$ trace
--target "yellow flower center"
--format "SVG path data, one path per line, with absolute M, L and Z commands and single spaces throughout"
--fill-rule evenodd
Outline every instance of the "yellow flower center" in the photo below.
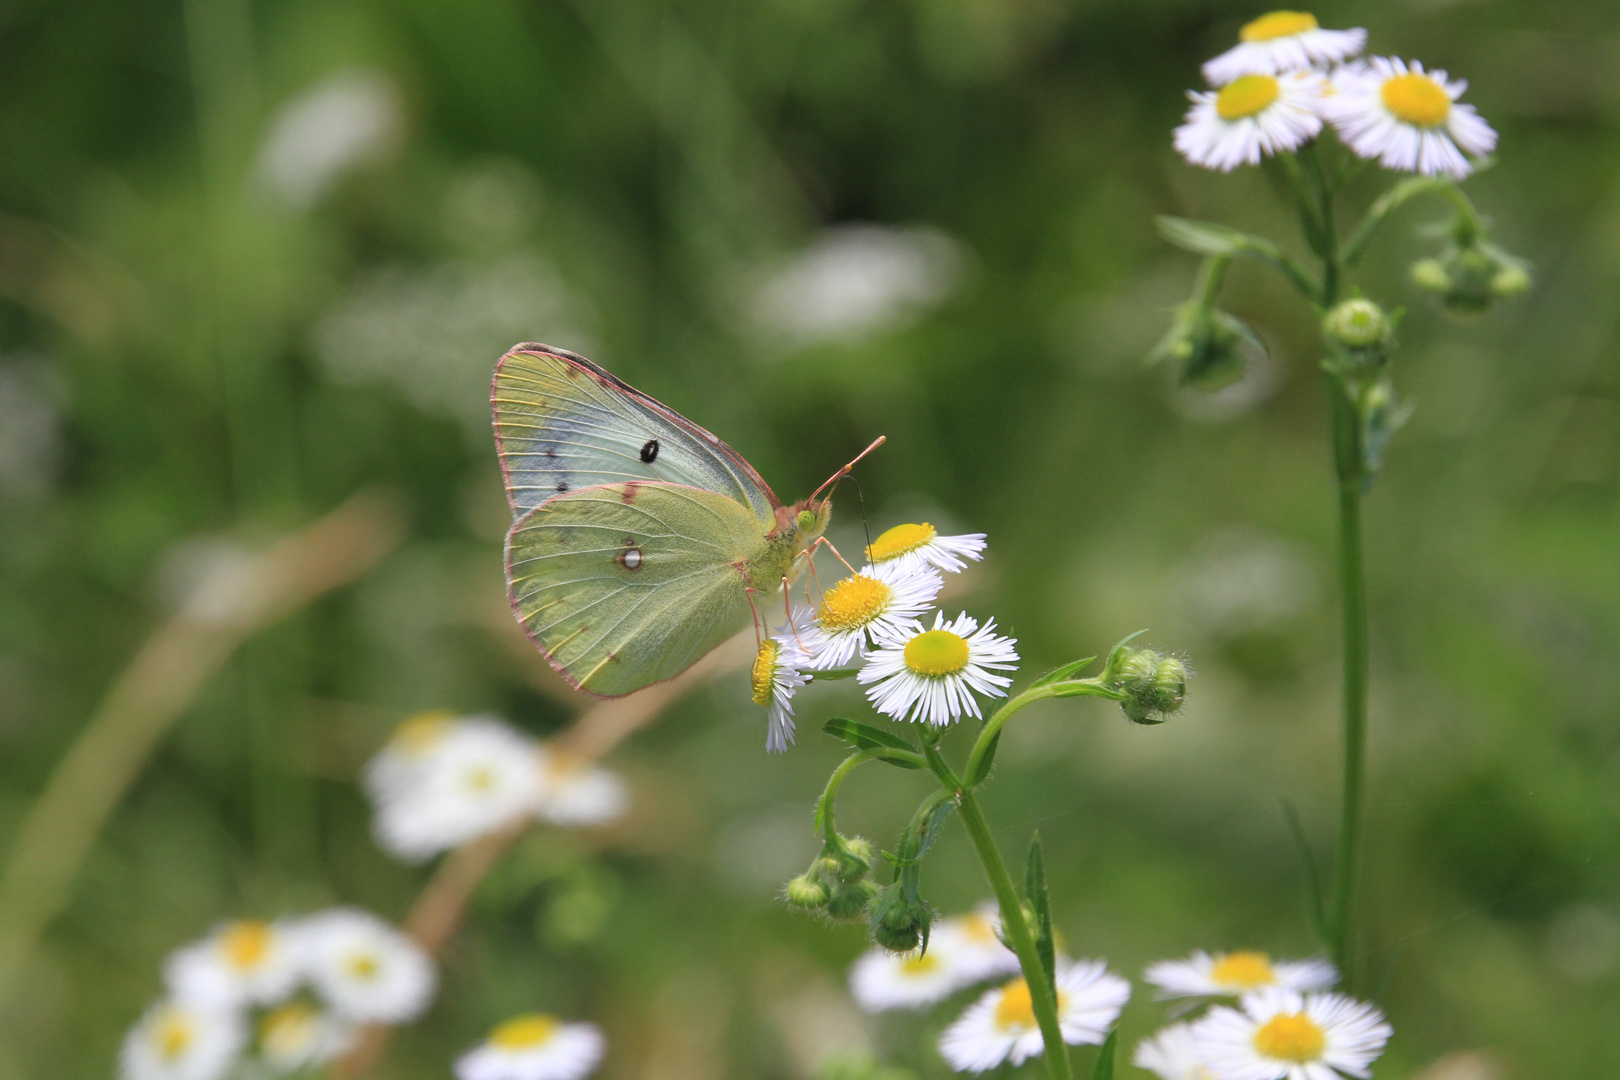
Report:
M 881 534 L 867 550 L 867 559 L 874 564 L 883 562 L 917 549 L 932 540 L 936 535 L 936 530 L 928 523 L 898 525 Z
M 427 752 L 440 740 L 454 717 L 453 713 L 446 711 L 431 711 L 418 714 L 406 720 L 395 730 L 392 741 L 402 750 L 413 755 Z
M 315 1006 L 302 1002 L 295 1002 L 280 1007 L 266 1014 L 261 1022 L 259 1030 L 260 1045 L 271 1051 L 292 1054 L 303 1048 L 313 1033 L 313 1025 L 319 1014 Z
M 963 935 L 979 944 L 991 944 L 997 942 L 994 927 L 989 919 L 977 913 L 971 913 L 960 917 L 959 922 Z
M 476 765 L 466 770 L 462 777 L 464 785 L 470 792 L 479 793 L 485 793 L 495 788 L 497 781 L 495 770 L 486 765 Z
M 1216 112 L 1222 119 L 1230 121 L 1254 116 L 1272 105 L 1281 94 L 1277 78 L 1268 75 L 1248 74 L 1239 77 L 1221 89 L 1216 98 Z
M 928 974 L 938 969 L 939 963 L 936 953 L 925 953 L 917 956 L 910 956 L 901 962 L 901 969 L 903 974 L 909 976 L 920 976 Z
M 497 1026 L 489 1037 L 489 1042 L 499 1048 L 513 1051 L 533 1049 L 546 1044 L 561 1026 L 560 1022 L 554 1017 L 542 1014 L 529 1014 L 508 1020 Z
M 177 1011 L 169 1011 L 163 1017 L 157 1026 L 154 1040 L 159 1057 L 168 1062 L 172 1062 L 182 1057 L 194 1041 L 195 1031 L 189 1019 L 184 1013 Z
M 1274 984 L 1277 978 L 1267 955 L 1256 951 L 1236 951 L 1220 957 L 1211 969 L 1210 976 L 1213 981 L 1221 986 L 1243 991 Z
M 998 1029 L 1005 1032 L 1036 1027 L 1037 1023 L 1033 1010 L 1031 992 L 1025 979 L 1019 978 L 1010 981 L 1004 985 L 994 1012 L 994 1023 Z M 1058 991 L 1058 1010 L 1061 1015 L 1066 1005 L 1066 995 Z
M 780 646 L 774 639 L 766 638 L 761 643 L 752 670 L 751 686 L 753 703 L 762 706 L 768 706 L 772 700 L 777 657 L 780 651 Z
M 891 602 L 893 590 L 883 582 L 865 575 L 857 574 L 837 582 L 825 595 L 817 616 L 819 624 L 828 631 L 849 631 L 861 629 L 883 613 Z
M 904 651 L 905 663 L 912 671 L 925 676 L 943 676 L 956 673 L 965 668 L 969 660 L 969 649 L 966 641 L 956 634 L 945 630 L 930 630 L 917 635 L 906 644 Z
M 349 973 L 357 979 L 369 981 L 377 976 L 382 966 L 374 955 L 366 953 L 355 953 L 348 958 L 347 965 Z
M 1433 78 L 1416 72 L 1408 72 L 1388 78 L 1382 85 L 1381 94 L 1385 106 L 1400 120 L 1418 127 L 1435 127 L 1445 122 L 1451 109 L 1451 98 Z
M 1291 1014 L 1278 1014 L 1258 1029 L 1253 1036 L 1253 1045 L 1260 1054 L 1274 1060 L 1296 1063 L 1310 1063 L 1318 1060 L 1325 1049 L 1326 1035 L 1322 1027 L 1304 1013 Z
M 230 966 L 240 971 L 246 971 L 257 967 L 264 962 L 271 948 L 273 932 L 269 924 L 259 921 L 245 920 L 232 924 L 224 929 L 220 936 L 220 948 Z
M 1244 43 L 1264 42 L 1300 34 L 1318 28 L 1318 20 L 1311 13 L 1286 10 L 1279 10 L 1258 17 L 1242 27 L 1239 36 Z

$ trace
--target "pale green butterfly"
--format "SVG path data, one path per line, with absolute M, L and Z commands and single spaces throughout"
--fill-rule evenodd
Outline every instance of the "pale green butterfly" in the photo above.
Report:
M 753 593 L 771 594 L 793 580 L 829 524 L 832 503 L 816 497 L 883 441 L 881 437 L 805 500 L 785 508 L 757 472 L 722 440 L 581 356 L 556 347 L 525 342 L 510 349 L 495 369 L 492 394 L 496 442 L 514 522 L 506 541 L 507 583 L 514 613 L 540 651 L 570 684 L 598 696 L 619 696 L 673 677 L 749 623 Z

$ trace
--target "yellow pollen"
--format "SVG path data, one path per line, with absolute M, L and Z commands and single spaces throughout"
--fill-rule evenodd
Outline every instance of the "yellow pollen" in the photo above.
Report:
M 1275 102 L 1280 95 L 1280 88 L 1277 78 L 1267 75 L 1250 74 L 1241 76 L 1225 86 L 1218 92 L 1215 104 L 1217 113 L 1222 119 L 1230 121 L 1254 116 L 1263 111 Z
M 867 550 L 867 559 L 875 564 L 889 560 L 917 549 L 932 540 L 936 535 L 936 530 L 928 523 L 898 525 L 882 533 Z
M 1384 105 L 1400 120 L 1418 127 L 1435 127 L 1445 122 L 1451 109 L 1451 98 L 1433 78 L 1413 71 L 1388 78 L 1382 85 L 1381 94 Z
M 158 1026 L 155 1039 L 159 1056 L 166 1061 L 171 1062 L 183 1056 L 194 1040 L 194 1030 L 187 1017 L 182 1013 L 172 1011 L 165 1014 Z
M 225 928 L 220 935 L 219 946 L 229 964 L 235 969 L 244 971 L 254 969 L 264 962 L 270 950 L 273 932 L 268 923 L 247 920 L 234 923 Z
M 920 955 L 907 957 L 901 964 L 902 973 L 909 976 L 918 976 L 930 973 L 938 969 L 939 962 L 935 953 L 927 953 Z
M 532 1049 L 543 1045 L 551 1039 L 561 1025 L 557 1018 L 542 1014 L 528 1014 L 505 1021 L 493 1030 L 488 1041 L 494 1046 L 507 1050 L 521 1050 Z
M 1237 951 L 1221 956 L 1211 969 L 1210 976 L 1213 981 L 1223 987 L 1244 991 L 1275 984 L 1276 976 L 1267 954 L 1255 951 Z
M 849 631 L 861 629 L 878 617 L 888 608 L 893 595 L 892 589 L 883 582 L 865 575 L 857 574 L 840 581 L 827 591 L 818 612 L 818 621 L 822 628 L 831 631 Z
M 410 754 L 419 754 L 427 752 L 440 740 L 455 714 L 447 711 L 431 711 L 418 714 L 401 723 L 394 733 L 392 740 L 398 747 Z
M 351 974 L 358 979 L 370 980 L 376 977 L 379 972 L 381 966 L 375 956 L 365 953 L 355 953 L 348 958 L 347 966 Z
M 1326 1040 L 1324 1029 L 1304 1013 L 1276 1015 L 1256 1031 L 1253 1037 L 1253 1045 L 1260 1054 L 1271 1059 L 1299 1064 L 1314 1062 L 1320 1058 L 1325 1048 Z
M 761 642 L 752 670 L 752 700 L 759 706 L 768 706 L 772 700 L 776 662 L 781 648 L 775 640 L 767 638 Z
M 971 913 L 959 918 L 959 925 L 964 936 L 980 944 L 991 944 L 997 941 L 993 924 L 990 920 L 977 913 Z
M 1258 17 L 1242 27 L 1239 35 L 1242 42 L 1264 42 L 1295 35 L 1319 28 L 1317 20 L 1311 13 L 1286 10 L 1279 10 Z
M 272 1049 L 294 1052 L 304 1044 L 311 1033 L 311 1026 L 318 1016 L 318 1011 L 314 1006 L 303 1002 L 293 1002 L 267 1013 L 260 1024 L 259 1037 L 261 1046 Z
M 1033 1012 L 1032 996 L 1027 983 L 1022 977 L 1010 981 L 1004 985 L 994 1012 L 994 1023 L 999 1030 L 1008 1031 L 1033 1028 L 1038 1024 Z M 1057 997 L 1058 1012 L 1061 1014 L 1066 1006 L 1066 995 L 1059 991 Z
M 904 659 L 908 668 L 920 675 L 937 677 L 957 673 L 967 666 L 969 659 L 968 643 L 961 637 L 947 630 L 930 630 L 917 635 L 906 644 L 904 651 Z

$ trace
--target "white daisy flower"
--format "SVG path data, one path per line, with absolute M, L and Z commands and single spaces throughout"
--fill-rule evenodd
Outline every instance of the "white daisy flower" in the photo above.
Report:
M 998 937 L 999 913 L 994 902 L 983 905 L 975 911 L 941 920 L 934 924 L 930 940 L 930 950 L 938 943 L 949 951 L 952 967 L 957 977 L 959 987 L 966 987 L 990 978 L 999 978 L 1016 974 L 1019 969 L 1017 957 Z
M 408 861 L 421 861 L 531 814 L 541 795 L 543 781 L 536 742 L 507 725 L 489 718 L 473 717 L 449 721 L 445 726 L 431 729 L 429 749 L 419 750 L 408 769 L 392 764 L 371 771 L 376 810 L 373 827 L 380 846 Z M 425 732 L 415 728 L 409 739 L 420 742 Z M 381 762 L 393 745 L 376 759 Z
M 247 1036 L 239 1010 L 233 1008 L 167 1000 L 152 1006 L 125 1037 L 120 1056 L 121 1080 L 218 1080 L 235 1066 Z
M 201 1005 L 233 1006 L 272 1003 L 289 995 L 301 976 L 301 957 L 295 931 L 289 923 L 242 920 L 223 924 L 205 940 L 180 948 L 165 963 L 165 980 L 174 998 Z
M 1150 965 L 1144 972 L 1144 979 L 1159 988 L 1158 999 L 1205 996 L 1235 996 L 1262 988 L 1277 987 L 1297 991 L 1326 990 L 1337 981 L 1338 973 L 1332 964 L 1319 958 L 1296 961 L 1274 961 L 1264 952 L 1245 950 L 1213 954 L 1198 950 L 1184 960 L 1166 960 Z
M 1474 170 L 1470 159 L 1488 155 L 1496 146 L 1497 134 L 1472 106 L 1455 101 L 1467 88 L 1466 80 L 1450 80 L 1444 70 L 1425 71 L 1421 62 L 1375 56 L 1365 63 L 1335 74 L 1332 93 L 1324 99 L 1323 109 L 1343 142 L 1362 158 L 1376 158 L 1385 168 L 1462 179 Z
M 986 546 L 986 534 L 980 533 L 941 537 L 929 523 L 899 524 L 883 533 L 866 550 L 867 561 L 874 566 L 892 563 L 912 571 L 928 566 L 947 572 L 960 572 L 966 567 L 964 559 L 981 560 Z
M 1161 1080 L 1214 1080 L 1213 1074 L 1203 1065 L 1198 1044 L 1189 1023 L 1177 1023 L 1165 1027 L 1137 1045 L 1132 1064 L 1155 1074 Z
M 380 803 L 400 788 L 412 782 L 432 758 L 445 737 L 454 727 L 458 719 L 455 714 L 447 711 L 429 711 L 412 716 L 397 727 L 387 744 L 367 763 L 362 773 L 362 784 L 373 802 Z
M 1218 1005 L 1193 1025 L 1193 1033 L 1208 1070 L 1215 1080 L 1338 1080 L 1340 1074 L 1361 1079 L 1370 1075 L 1367 1066 L 1381 1054 L 1393 1031 L 1378 1008 L 1337 993 L 1303 995 L 1291 990 L 1271 988 L 1243 996 L 1238 1009 Z
M 589 1023 L 564 1023 L 552 1016 L 533 1014 L 508 1020 L 495 1028 L 486 1040 L 457 1060 L 454 1069 L 457 1080 L 580 1080 L 590 1074 L 600 1062 L 605 1050 L 605 1041 L 599 1028 Z
M 305 1001 L 295 1001 L 266 1012 L 258 1025 L 258 1047 L 260 1059 L 275 1072 L 289 1073 L 307 1070 L 326 1063 L 346 1052 L 354 1043 L 357 1033 L 355 1024 Z
M 1280 10 L 1256 18 L 1240 28 L 1238 45 L 1206 63 L 1202 70 L 1211 85 L 1222 86 L 1248 74 L 1276 75 L 1309 68 L 1313 65 L 1337 63 L 1355 55 L 1365 46 L 1366 29 L 1326 30 L 1320 28 L 1315 17 L 1311 13 Z
M 1315 72 L 1302 71 L 1279 75 L 1259 74 L 1242 75 L 1215 91 L 1189 91 L 1192 104 L 1173 136 L 1174 146 L 1191 164 L 1228 172 L 1240 165 L 1257 165 L 1264 156 L 1294 150 L 1321 132 L 1325 79 Z
M 1043 1052 L 1043 1042 L 1033 1010 L 1029 988 L 1021 977 L 985 994 L 942 1033 L 939 1046 L 944 1059 L 957 1071 L 984 1072 L 1009 1060 L 1014 1066 Z M 1100 1044 L 1131 994 L 1128 981 L 1108 972 L 1100 961 L 1083 961 L 1065 965 L 1061 960 L 1057 975 L 1059 1025 L 1065 1044 Z
M 802 644 L 812 670 L 823 670 L 845 666 L 858 654 L 865 655 L 868 645 L 905 633 L 936 598 L 943 584 L 942 576 L 930 567 L 912 570 L 896 563 L 868 567 L 838 582 L 826 591 L 820 604 L 807 616 L 794 615 L 798 642 Z
M 965 986 L 958 963 L 957 942 L 948 935 L 935 933 L 930 935 L 927 951 L 898 954 L 879 948 L 871 949 L 861 956 L 850 969 L 849 979 L 852 996 L 859 1007 L 870 1013 L 901 1009 L 919 1009 L 939 1002 Z
M 993 618 L 981 630 L 977 621 L 964 613 L 948 624 L 937 611 L 932 629 L 924 630 L 919 623 L 903 637 L 888 640 L 871 653 L 856 678 L 860 683 L 871 684 L 866 693 L 875 709 L 898 720 L 910 720 L 944 726 L 965 715 L 982 716 L 974 692 L 988 697 L 1004 697 L 1012 678 L 990 673 L 990 669 L 1015 670 L 1018 657 L 1014 649 L 1015 640 L 995 634 Z
M 792 630 L 788 629 L 761 641 L 751 673 L 752 698 L 755 703 L 768 709 L 767 752 L 782 753 L 795 742 L 795 725 L 791 700 L 796 691 L 811 680 L 801 672 L 809 666 L 809 659 L 795 641 Z
M 629 806 L 629 791 L 623 779 L 612 771 L 568 758 L 542 748 L 539 752 L 543 782 L 535 810 L 536 817 L 555 825 L 576 827 L 608 824 L 622 816 Z
M 420 947 L 393 926 L 362 910 L 343 908 L 320 913 L 306 920 L 302 929 L 306 941 L 310 980 L 323 999 L 337 1012 L 353 1021 L 395 1024 L 414 1019 L 426 1009 L 436 988 L 436 974 L 431 960 Z

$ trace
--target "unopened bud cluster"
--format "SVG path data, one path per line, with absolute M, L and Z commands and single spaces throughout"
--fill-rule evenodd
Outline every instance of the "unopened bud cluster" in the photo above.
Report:
M 1240 318 L 1210 306 L 1193 301 L 1179 308 L 1167 333 L 1148 355 L 1148 363 L 1171 362 L 1178 366 L 1180 382 L 1213 392 L 1238 380 L 1245 374 L 1249 361 L 1264 355 L 1265 347 L 1251 327 Z
M 1172 714 L 1180 710 L 1185 701 L 1188 672 L 1185 662 L 1177 657 L 1146 648 L 1125 651 L 1105 675 L 1106 682 L 1126 695 L 1120 704 L 1127 718 L 1136 724 L 1150 725 L 1164 722 Z
M 790 880 L 784 888 L 784 897 L 789 905 L 802 910 L 816 912 L 842 922 L 864 918 L 867 908 L 879 894 L 879 888 L 869 880 L 874 854 L 873 844 L 861 837 L 848 838 L 840 836 L 836 845 L 828 846 L 805 873 Z
M 1353 298 L 1339 303 L 1324 316 L 1322 324 L 1323 336 L 1330 350 L 1345 367 L 1360 371 L 1373 371 L 1387 364 L 1394 345 L 1394 321 L 1378 304 L 1363 298 Z
M 1412 265 L 1410 272 L 1414 284 L 1437 297 L 1448 310 L 1459 315 L 1481 314 L 1498 301 L 1520 295 L 1531 286 L 1531 278 L 1525 263 L 1483 239 L 1478 228 L 1469 222 L 1459 221 L 1452 227 L 1452 242 L 1439 257 L 1422 259 Z

